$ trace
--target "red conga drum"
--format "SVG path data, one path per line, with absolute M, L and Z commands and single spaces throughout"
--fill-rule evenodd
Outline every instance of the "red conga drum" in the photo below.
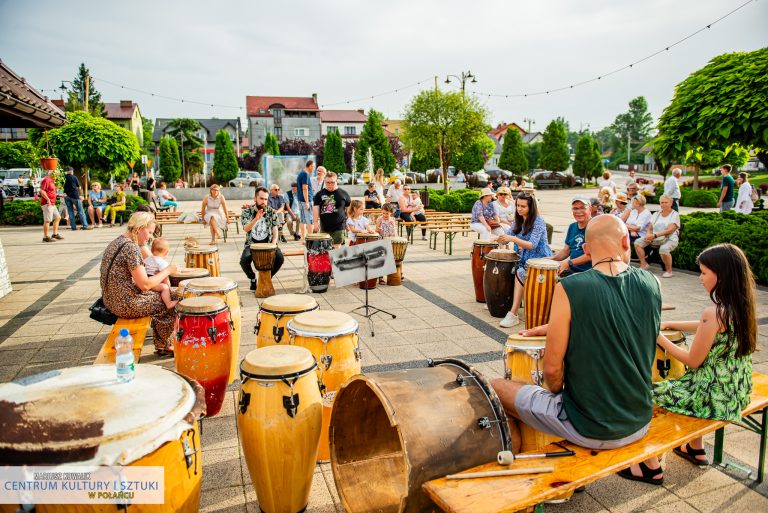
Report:
M 483 287 L 483 278 L 485 267 L 485 257 L 490 251 L 499 247 L 498 242 L 477 240 L 473 242 L 473 249 L 471 255 L 471 266 L 474 289 L 477 302 L 486 303 Z
M 333 249 L 332 240 L 331 236 L 326 233 L 306 234 L 307 280 L 311 291 L 321 293 L 327 291 L 331 276 L 332 270 L 329 252 Z
M 358 245 L 379 240 L 381 238 L 379 234 L 375 233 L 358 233 L 354 235 L 356 239 L 355 241 L 350 241 L 350 246 L 354 245 Z M 370 290 L 375 289 L 377 284 L 378 278 L 374 278 L 367 281 L 367 288 Z M 358 283 L 359 289 L 366 289 L 366 280 Z
M 184 299 L 177 304 L 178 324 L 177 341 L 174 347 L 176 371 L 198 381 L 205 391 L 207 416 L 211 417 L 220 411 L 225 397 L 231 365 L 232 353 L 231 321 L 229 307 L 221 298 L 214 296 L 200 296 Z

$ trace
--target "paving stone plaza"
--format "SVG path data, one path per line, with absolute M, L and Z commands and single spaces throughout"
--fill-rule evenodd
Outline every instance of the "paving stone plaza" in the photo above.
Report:
M 103 248 L 120 233 L 120 227 L 74 232 L 62 228 L 63 240 L 53 244 L 42 244 L 40 227 L 7 227 L 0 230 L 14 291 L 0 301 L 0 381 L 5 382 L 52 369 L 92 364 L 110 329 L 88 318 L 88 306 L 100 295 L 99 270 Z M 483 304 L 475 302 L 468 259 L 474 236 L 457 236 L 452 256 L 442 253 L 442 240 L 436 252 L 418 239 L 408 247 L 404 267 L 405 282 L 399 287 L 380 286 L 370 292 L 370 303 L 398 315 L 394 320 L 382 315 L 374 316 L 375 337 L 359 317 L 364 372 L 423 366 L 427 358 L 454 357 L 466 359 L 489 378 L 503 375 L 502 348 L 512 330 L 500 328 Z M 669 453 L 666 458 L 664 486 L 656 487 L 629 482 L 612 475 L 593 484 L 564 504 L 546 506 L 546 512 L 660 511 L 671 512 L 768 511 L 768 483 L 757 486 L 742 468 L 755 472 L 759 438 L 739 426 L 726 428 L 726 468 L 697 468 Z M 203 478 L 201 512 L 260 511 L 239 442 L 235 414 L 238 385 L 236 381 L 229 389 L 224 408 L 217 416 L 202 421 Z M 252 328 L 258 316 L 258 302 L 248 290 L 248 282 L 237 264 L 245 237 L 231 229 L 229 240 L 219 244 L 221 275 L 238 281 L 241 295 L 243 335 L 240 357 L 256 347 Z M 676 309 L 662 313 L 665 320 L 697 319 L 709 299 L 694 273 L 676 270 L 671 278 L 662 280 L 663 301 Z M 541 213 L 555 228 L 552 246 L 561 247 L 570 217 L 569 200 L 575 191 L 539 191 Z M 342 511 L 329 463 L 316 467 L 308 512 Z M 354 286 L 337 289 L 332 286 L 326 294 L 313 294 L 321 308 L 348 312 L 361 305 L 364 291 Z M 768 289 L 758 289 L 759 341 L 753 358 L 755 371 L 768 374 Z M 164 225 L 164 235 L 171 244 L 170 260 L 182 265 L 184 258 L 183 238 L 189 235 L 207 241 L 207 229 L 200 225 Z M 277 293 L 296 292 L 302 287 L 304 270 L 302 258 L 290 257 L 273 280 Z M 146 341 L 140 365 L 158 365 L 173 368 L 173 358 L 155 356 L 151 340 Z M 184 202 L 180 210 L 193 211 L 199 203 Z M 711 435 L 705 445 L 711 460 L 713 439 Z M 229 210 L 239 210 L 243 201 L 231 201 Z M 661 269 L 657 263 L 651 270 L 661 279 Z M 416 397 L 417 401 L 430 401 L 431 397 Z

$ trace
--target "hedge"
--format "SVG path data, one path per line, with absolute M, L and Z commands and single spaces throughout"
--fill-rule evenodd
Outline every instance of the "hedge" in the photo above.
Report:
M 43 221 L 42 210 L 38 201 L 34 200 L 15 200 L 13 201 L 4 203 L 4 207 L 1 222 L 5 225 L 13 225 L 17 226 L 32 225 L 42 225 Z M 143 198 L 131 195 L 126 195 L 126 216 L 128 217 L 135 212 L 138 206 L 147 203 Z M 57 208 L 61 202 L 57 201 Z
M 469 213 L 477 200 L 480 198 L 480 192 L 472 189 L 465 188 L 445 194 L 443 191 L 430 190 L 430 208 L 440 211 L 455 213 Z
M 686 188 L 681 188 L 681 196 L 680 203 L 684 206 L 688 207 L 709 208 L 715 208 L 719 199 L 720 194 L 710 190 L 694 190 Z
M 681 216 L 682 228 L 679 245 L 672 253 L 674 266 L 683 269 L 700 271 L 695 258 L 706 248 L 716 244 L 728 242 L 740 247 L 747 256 L 758 283 L 768 286 L 768 211 L 760 211 L 747 215 L 729 211 L 724 213 L 714 212 L 697 212 Z

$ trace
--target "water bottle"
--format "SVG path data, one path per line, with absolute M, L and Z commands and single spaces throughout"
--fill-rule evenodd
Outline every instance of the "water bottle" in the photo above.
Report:
M 133 346 L 133 341 L 128 329 L 123 328 L 119 331 L 119 335 L 115 341 L 116 358 L 115 356 L 117 380 L 122 383 L 129 382 L 134 379 L 135 373 Z

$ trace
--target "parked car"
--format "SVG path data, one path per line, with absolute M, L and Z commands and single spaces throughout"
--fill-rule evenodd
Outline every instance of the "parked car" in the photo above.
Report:
M 155 184 L 156 189 L 158 185 L 161 181 L 165 181 L 163 176 L 158 174 L 154 174 Z M 140 178 L 139 180 L 140 184 L 141 189 L 142 188 L 146 188 L 147 177 L 146 175 L 141 177 Z
M 424 173 L 414 172 L 407 172 L 406 175 L 410 183 L 424 183 L 425 181 Z
M 484 170 L 490 179 L 495 181 L 499 176 L 502 176 L 502 179 L 510 180 L 514 177 L 514 173 L 505 170 L 497 169 L 491 170 Z
M 486 187 L 491 180 L 487 172 L 480 170 L 470 175 L 467 179 L 467 183 L 469 187 Z
M 530 176 L 531 180 L 535 182 L 538 179 L 557 179 L 561 181 L 561 183 L 568 183 L 566 182 L 571 176 L 575 181 L 575 186 L 579 187 L 583 187 L 583 182 L 581 177 L 575 175 L 562 173 L 563 172 L 555 172 L 543 170 L 535 170 Z
M 2 185 L 7 194 L 16 196 L 27 195 L 32 196 L 35 190 L 39 189 L 41 178 L 37 172 L 29 168 L 13 168 L 1 171 Z M 23 184 L 25 191 L 19 191 L 18 176 L 24 177 Z
M 263 178 L 260 172 L 254 171 L 239 171 L 237 177 L 234 179 L 229 181 L 228 185 L 231 187 L 258 186 L 263 185 Z
M 349 173 L 342 173 L 338 174 L 337 179 L 339 185 L 344 185 L 351 184 L 352 182 L 352 175 Z

